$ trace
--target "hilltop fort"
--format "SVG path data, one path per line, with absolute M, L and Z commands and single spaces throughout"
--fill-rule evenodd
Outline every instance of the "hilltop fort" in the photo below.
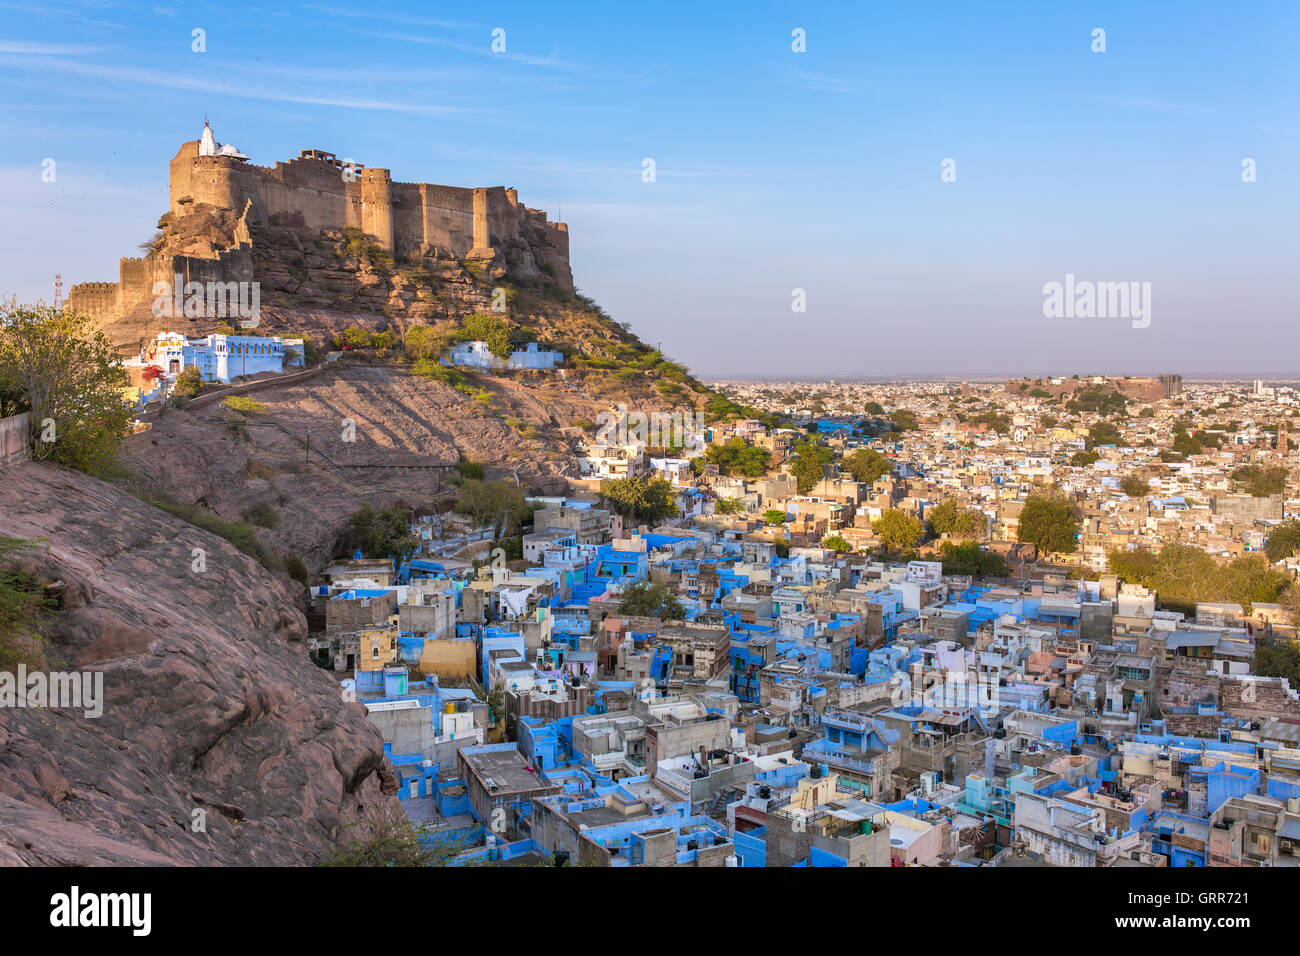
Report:
M 392 271 L 399 264 L 446 279 L 448 265 L 467 266 L 473 275 L 551 282 L 565 292 L 573 289 L 567 224 L 549 221 L 545 212 L 521 205 L 515 188 L 463 187 L 393 181 L 388 169 L 375 168 L 316 149 L 303 150 L 298 157 L 269 167 L 254 165 L 235 147 L 218 143 L 207 123 L 200 139 L 182 144 L 169 166 L 169 210 L 158 222 L 161 231 L 145 257 L 121 258 L 118 282 L 86 282 L 71 287 L 68 305 L 88 314 L 123 346 L 154 333 L 151 309 L 159 282 L 259 282 L 306 301 L 282 302 L 316 308 L 355 300 L 357 294 L 379 311 L 403 313 L 416 295 L 398 282 L 374 282 L 361 275 L 341 276 L 338 272 Z M 311 252 L 322 252 L 332 274 L 328 290 L 305 288 Z M 435 302 L 420 318 L 440 315 Z M 358 240 L 370 255 L 356 255 Z

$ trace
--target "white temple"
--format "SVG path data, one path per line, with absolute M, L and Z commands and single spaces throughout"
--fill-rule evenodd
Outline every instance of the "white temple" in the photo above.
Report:
M 205 126 L 200 141 L 198 156 L 227 156 L 239 159 L 247 159 L 246 155 L 242 154 L 234 145 L 217 143 L 207 119 L 205 117 Z

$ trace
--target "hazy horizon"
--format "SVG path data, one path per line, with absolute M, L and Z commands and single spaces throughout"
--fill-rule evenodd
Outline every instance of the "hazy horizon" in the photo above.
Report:
M 575 283 L 620 321 L 704 378 L 1097 374 L 1284 377 L 1300 299 L 1293 276 L 1300 128 L 1296 120 L 1300 7 L 1275 1 L 1239 11 L 1204 3 L 1098 4 L 1071 10 L 1016 3 L 875 10 L 767 4 L 736 12 L 675 4 L 558 18 L 523 3 L 442 17 L 417 4 L 363 10 L 325 1 L 247 15 L 201 4 L 181 13 L 150 4 L 12 5 L 0 51 L 0 122 L 7 148 L 0 160 L 0 205 L 10 226 L 0 241 L 0 293 L 50 301 L 55 272 L 71 283 L 116 280 L 119 257 L 136 255 L 167 208 L 167 164 L 183 141 L 198 139 L 207 114 L 217 136 L 266 166 L 314 147 L 392 171 L 394 180 L 517 187 L 521 201 L 569 222 Z M 1099 283 L 1150 283 L 1148 326 L 1127 318 L 1044 318 L 1044 285 L 1071 277 Z M 491 52 L 492 30 L 505 29 L 506 53 Z M 206 52 L 191 51 L 193 29 L 205 29 Z M 807 312 L 791 312 L 794 289 L 804 290 Z M 41 182 L 46 159 L 57 162 L 56 182 Z M 804 30 L 806 53 L 792 50 L 792 30 Z M 1105 52 L 1092 52 L 1096 28 L 1105 29 Z M 1242 182 L 1244 160 L 1253 160 L 1257 181 Z M 655 181 L 643 181 L 644 159 L 655 160 Z

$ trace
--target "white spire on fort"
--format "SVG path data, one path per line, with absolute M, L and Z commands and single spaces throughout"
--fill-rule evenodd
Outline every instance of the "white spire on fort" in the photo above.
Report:
M 199 144 L 198 156 L 227 156 L 239 159 L 247 159 L 233 144 L 221 144 L 216 141 L 208 121 L 205 116 L 205 126 Z

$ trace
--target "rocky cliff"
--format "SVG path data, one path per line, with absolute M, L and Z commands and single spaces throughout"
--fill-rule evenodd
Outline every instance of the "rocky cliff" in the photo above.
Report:
M 281 865 L 313 863 L 347 840 L 361 838 L 380 817 L 401 815 L 379 733 L 366 719 L 361 705 L 344 703 L 335 680 L 309 662 L 304 649 L 305 621 L 285 583 L 223 540 L 124 494 L 118 487 L 61 469 L 30 463 L 6 468 L 0 476 L 0 535 L 44 541 L 22 564 L 53 589 L 61 604 L 49 617 L 47 658 L 52 669 L 102 672 L 106 702 L 100 718 L 56 709 L 0 709 L 0 864 L 120 864 Z M 195 810 L 206 812 L 205 829 L 194 830 Z M 203 553 L 204 570 L 195 570 L 196 548 Z
M 567 264 L 562 274 L 545 261 L 546 240 L 525 223 L 519 236 L 504 241 L 492 260 L 470 260 L 452 255 L 449 249 L 428 245 L 394 255 L 357 228 L 309 230 L 297 216 L 258 217 L 250 204 L 240 210 L 192 203 L 183 215 L 164 213 L 142 259 L 124 260 L 117 283 L 79 283 L 70 290 L 69 307 L 88 314 L 127 353 L 164 329 L 203 336 L 224 322 L 234 327 L 237 317 L 214 314 L 156 314 L 157 283 L 218 283 L 257 283 L 264 323 L 261 331 L 303 333 L 323 343 L 349 325 L 393 329 L 399 333 L 416 324 L 454 329 L 466 314 L 489 311 L 501 289 L 511 298 L 511 315 L 566 344 L 580 345 L 572 337 L 622 338 L 612 323 L 583 323 L 583 299 L 575 294 Z

